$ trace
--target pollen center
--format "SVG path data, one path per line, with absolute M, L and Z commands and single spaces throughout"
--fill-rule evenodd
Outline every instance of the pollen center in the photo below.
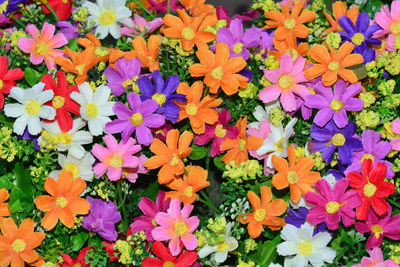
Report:
M 292 18 L 289 18 L 284 21 L 284 25 L 286 29 L 293 29 L 296 25 L 296 20 Z
M 383 231 L 384 232 L 382 227 L 380 226 L 382 225 L 376 224 L 372 226 L 371 227 L 370 229 L 371 231 L 377 239 L 378 238 L 379 238 L 382 233 L 383 235 Z
M 189 186 L 185 188 L 183 193 L 185 193 L 183 194 L 187 197 L 192 197 L 193 193 L 193 189 L 192 186 Z
M 43 43 L 37 43 L 35 47 L 35 50 L 36 54 L 42 55 L 46 55 L 49 49 L 47 44 Z
M 114 13 L 115 12 L 109 11 L 107 11 L 102 13 L 99 19 L 101 24 L 106 25 L 110 25 L 114 23 L 115 21 L 115 17 L 116 17 Z
M 175 264 L 174 263 L 170 261 L 167 261 L 163 263 L 162 267 L 175 267 Z
M 343 108 L 343 102 L 339 100 L 335 99 L 333 99 L 330 104 L 330 108 L 335 111 L 337 112 Z
M 265 220 L 266 214 L 266 210 L 264 209 L 256 209 L 254 216 L 254 218 L 257 222 L 261 222 L 261 221 Z
M 288 75 L 282 75 L 279 79 L 278 83 L 281 88 L 286 89 L 290 87 L 292 83 L 292 78 Z
M 374 162 L 374 158 L 375 158 L 372 154 L 366 153 L 368 154 L 364 154 L 361 159 L 361 163 L 366 159 L 371 159 L 372 161 L 373 162 Z
M 198 110 L 198 109 L 197 105 L 193 104 L 194 103 L 190 103 L 186 105 L 185 108 L 186 113 L 190 116 L 193 116 L 197 114 Z
M 400 34 L 400 22 L 395 22 L 391 24 L 390 28 L 393 33 L 393 34 L 398 35 Z
M 326 204 L 326 211 L 331 214 L 333 214 L 337 212 L 339 210 L 340 206 L 338 202 L 334 201 L 331 201 Z
M 338 62 L 334 61 L 333 61 L 329 63 L 328 68 L 330 70 L 334 71 L 338 71 L 340 68 L 340 64 Z
M 223 71 L 221 66 L 214 68 L 211 73 L 212 77 L 217 80 L 221 80 L 223 77 Z
M 363 41 L 364 43 L 365 37 L 363 34 L 359 33 L 355 33 L 352 38 L 352 42 L 356 45 L 358 46 L 362 44 Z
M 177 165 L 179 162 L 179 156 L 178 158 L 177 154 L 173 154 L 170 161 L 170 165 L 173 166 Z
M 291 184 L 295 184 L 297 183 L 299 179 L 297 173 L 294 171 L 289 171 L 287 175 L 288 182 Z
M 303 255 L 310 255 L 312 252 L 313 248 L 311 243 L 306 241 L 302 241 L 299 245 L 299 252 Z
M 74 68 L 77 70 L 79 75 L 82 75 L 84 72 L 85 64 L 82 64 L 78 65 Z
M 52 106 L 57 109 L 58 109 L 63 107 L 65 103 L 65 98 L 60 96 L 55 96 L 52 101 Z
M 65 208 L 68 204 L 68 201 L 65 197 L 61 196 L 59 197 L 57 197 L 55 202 L 56 206 L 57 207 L 63 209 L 61 208 Z
M 143 121 L 143 117 L 142 117 L 141 113 L 135 113 L 131 116 L 130 120 L 132 124 L 136 126 L 141 125 Z
M 365 196 L 370 197 L 374 196 L 376 192 L 377 188 L 375 185 L 369 182 L 363 187 L 363 192 Z
M 331 143 L 332 141 L 333 145 L 338 146 L 343 146 L 346 140 L 343 134 L 339 133 L 336 133 L 332 138 Z
M 155 93 L 152 97 L 152 99 L 156 101 L 160 107 L 166 102 L 166 96 L 163 94 L 159 93 Z
M 240 139 L 239 142 L 239 149 L 240 151 L 244 151 L 246 146 L 246 140 L 242 139 Z
M 74 178 L 76 178 L 78 174 L 79 170 L 77 166 L 75 164 L 69 163 L 71 164 L 67 164 L 63 169 L 71 172 L 72 173 Z
M 187 27 L 182 30 L 181 34 L 183 38 L 190 41 L 194 39 L 195 34 L 193 30 L 189 27 Z
M 233 47 L 233 49 L 232 49 L 234 53 L 239 54 L 241 54 L 243 52 L 243 48 L 244 44 L 242 43 L 236 43 Z
M 86 113 L 90 118 L 94 118 L 96 117 L 98 113 L 98 109 L 96 105 L 94 104 L 86 104 L 85 109 L 86 109 Z
M 0 90 L 4 87 L 4 83 L 3 80 L 0 79 Z
M 219 137 L 217 138 L 222 138 L 226 136 L 227 130 L 223 128 L 224 127 L 220 124 L 218 124 L 215 129 L 214 134 L 215 132 L 215 136 Z
M 182 235 L 186 233 L 188 229 L 185 223 L 183 222 L 177 222 L 174 226 L 174 230 L 177 235 Z
M 70 134 L 65 132 L 65 133 L 60 134 L 59 138 L 61 143 L 64 144 L 70 144 L 72 140 L 72 138 Z
M 25 108 L 26 108 L 26 111 L 29 115 L 34 116 L 38 114 L 40 110 L 40 105 L 37 101 L 33 100 L 29 101 Z
M 133 80 L 129 79 L 125 80 L 122 84 L 122 85 L 125 89 L 130 88 L 128 87 L 133 85 Z
M 223 241 L 219 242 L 217 246 L 217 250 L 220 252 L 226 251 L 226 250 L 228 247 L 228 245 L 224 239 Z
M 11 245 L 12 250 L 17 253 L 20 253 L 24 251 L 26 247 L 26 244 L 24 240 L 20 239 L 16 239 Z

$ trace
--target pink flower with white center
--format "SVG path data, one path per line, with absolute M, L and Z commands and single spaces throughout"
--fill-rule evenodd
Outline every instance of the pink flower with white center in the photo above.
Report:
M 143 36 L 149 33 L 151 33 L 160 27 L 163 23 L 163 22 L 162 18 L 157 18 L 151 21 L 148 21 L 144 18 L 137 14 L 134 14 L 134 19 L 129 18 L 130 22 L 131 20 L 132 27 L 125 25 L 120 29 L 121 33 L 122 36 L 133 37 L 139 36 Z
M 30 53 L 30 62 L 35 65 L 39 65 L 44 61 L 48 70 L 57 68 L 54 62 L 54 58 L 63 56 L 64 54 L 61 50 L 57 49 L 67 44 L 68 42 L 64 35 L 61 33 L 54 35 L 55 30 L 55 26 L 46 22 L 42 26 L 42 30 L 40 33 L 35 25 L 29 24 L 26 28 L 27 31 L 32 38 L 32 39 L 24 37 L 18 40 L 18 46 L 22 51 L 26 53 Z
M 138 168 L 140 161 L 139 157 L 133 155 L 141 150 L 141 146 L 136 144 L 136 140 L 132 138 L 129 138 L 126 143 L 118 143 L 116 139 L 112 135 L 108 135 L 102 138 L 106 144 L 106 148 L 98 144 L 95 144 L 92 150 L 92 153 L 100 162 L 94 166 L 94 172 L 97 178 L 99 178 L 107 172 L 108 180 L 113 181 L 119 180 L 121 176 L 130 177 L 124 175 L 123 170 L 126 171 L 127 168 Z M 127 179 L 132 182 L 136 181 L 136 179 Z
M 378 247 L 376 247 L 369 251 L 367 249 L 367 251 L 370 256 L 370 258 L 366 257 L 363 257 L 360 264 L 353 265 L 352 267 L 369 267 L 373 266 L 380 267 L 396 267 L 400 266 L 393 261 L 391 260 L 384 260 L 382 250 Z
M 305 59 L 299 56 L 293 61 L 292 57 L 287 53 L 280 58 L 280 66 L 278 69 L 270 70 L 265 70 L 264 75 L 272 84 L 263 89 L 258 96 L 260 100 L 267 104 L 276 100 L 277 100 L 280 95 L 280 101 L 285 111 L 290 112 L 296 110 L 296 103 L 295 94 L 303 99 L 311 93 L 304 84 L 300 84 L 309 81 L 305 78 L 304 73 Z
M 373 38 L 379 38 L 383 36 L 388 35 L 386 42 L 386 49 L 390 51 L 394 51 L 394 44 L 397 36 L 400 35 L 400 1 L 393 1 L 391 4 L 391 9 L 390 11 L 388 5 L 381 6 L 381 11 L 375 14 L 375 22 L 383 29 L 376 32 L 373 36 Z
M 165 212 L 160 212 L 156 215 L 155 220 L 159 226 L 152 230 L 152 234 L 153 238 L 157 241 L 165 241 L 170 240 L 168 247 L 169 247 L 170 251 L 173 256 L 177 256 L 182 250 L 181 241 L 187 250 L 194 250 L 197 246 L 197 242 L 196 237 L 192 234 L 197 228 L 199 224 L 199 219 L 195 216 L 189 217 L 194 207 L 193 205 L 188 204 L 184 205 L 183 209 L 181 211 L 181 203 L 180 199 L 172 199 L 166 214 Z

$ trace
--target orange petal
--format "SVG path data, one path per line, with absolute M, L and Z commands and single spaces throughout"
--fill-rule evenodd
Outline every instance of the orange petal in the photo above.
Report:
M 65 207 L 67 208 L 61 209 L 63 210 L 59 212 L 59 218 L 60 220 L 66 227 L 71 228 L 74 226 L 75 222 L 75 217 L 72 212 L 69 208 L 70 207 Z
M 68 205 L 73 214 L 77 214 L 82 215 L 88 214 L 88 213 L 90 209 L 90 204 L 86 199 L 80 198 L 74 198 Z
M 276 199 L 272 200 L 268 210 L 268 215 L 271 216 L 280 216 L 286 212 L 288 206 L 287 202 L 282 199 Z
M 263 229 L 263 228 L 262 224 L 254 221 L 248 224 L 248 231 L 250 236 L 254 238 L 257 238 L 261 233 Z
M 337 61 L 341 63 L 346 56 L 348 55 L 352 52 L 354 48 L 354 44 L 351 43 L 347 41 L 343 44 L 342 44 L 337 53 Z M 361 55 L 358 56 L 362 57 Z
M 268 206 L 272 199 L 272 195 L 271 188 L 267 186 L 263 186 L 260 188 L 261 200 L 261 204 L 264 208 Z
M 288 162 L 284 159 L 280 157 L 273 155 L 272 156 L 272 162 L 273 166 L 278 172 L 282 172 L 287 173 L 289 171 L 289 167 Z
M 363 63 L 364 59 L 363 58 L 360 54 L 351 54 L 347 56 L 346 56 L 341 63 L 342 68 L 343 67 L 346 67 L 355 65 Z
M 56 225 L 58 221 L 58 215 L 56 211 L 54 210 L 50 210 L 52 211 L 47 212 L 43 218 L 41 222 L 41 224 L 45 229 L 49 230 L 53 229 Z
M 330 86 L 334 84 L 337 80 L 338 79 L 337 74 L 337 72 L 329 70 L 327 70 L 322 76 L 322 80 L 321 78 L 322 83 L 326 86 Z
M 261 208 L 261 204 L 260 199 L 253 191 L 248 191 L 247 196 L 252 207 L 254 211 Z
M 289 181 L 288 183 L 287 175 L 283 173 L 279 172 L 280 173 L 275 174 L 272 179 L 272 185 L 279 190 L 283 189 L 289 186 Z
M 348 69 L 343 69 L 339 71 L 339 75 L 343 80 L 348 81 L 351 83 L 354 83 L 358 81 L 358 79 L 354 72 Z
M 309 52 L 309 54 L 311 57 L 313 59 L 318 62 L 326 64 L 326 65 L 329 64 L 330 60 L 330 55 L 327 49 L 323 46 L 318 44 L 314 44 L 311 48 Z

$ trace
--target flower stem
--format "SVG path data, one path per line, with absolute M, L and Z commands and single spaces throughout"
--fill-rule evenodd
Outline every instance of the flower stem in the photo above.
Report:
M 125 232 L 128 230 L 126 216 L 126 209 L 124 204 L 125 200 L 125 196 L 123 199 L 122 193 L 123 194 L 121 186 L 121 181 L 118 181 L 117 184 L 117 188 L 119 203 L 118 208 L 121 208 L 122 206 L 122 222 L 123 228 Z
M 220 212 L 220 211 L 209 198 L 205 192 L 204 191 L 200 191 L 200 193 L 204 199 L 204 200 L 200 198 L 199 201 L 205 204 L 211 208 L 218 213 Z
M 170 14 L 171 12 L 170 4 L 170 0 L 167 0 L 167 2 L 168 12 L 166 13 Z
M 22 21 L 17 18 L 13 15 L 10 15 L 11 20 L 12 19 L 18 24 L 22 27 L 24 28 L 27 26 L 23 23 L 22 22 Z
M 392 200 L 388 198 L 387 201 L 391 203 L 393 205 L 400 209 L 400 204 L 399 204 Z
M 55 18 L 57 20 L 55 21 L 59 21 L 59 19 L 56 13 L 51 6 L 47 3 L 46 2 L 46 6 L 50 11 Z

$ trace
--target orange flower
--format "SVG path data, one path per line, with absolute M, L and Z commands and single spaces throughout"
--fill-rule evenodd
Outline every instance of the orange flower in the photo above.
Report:
M 78 38 L 78 44 L 86 48 L 90 47 L 94 47 L 95 49 L 94 53 L 98 58 L 98 62 L 102 61 L 106 61 L 109 59 L 110 55 L 110 49 L 106 48 L 107 47 L 102 47 L 101 42 L 94 34 L 90 33 L 88 33 L 85 37 L 87 38 Z
M 45 237 L 45 233 L 34 232 L 34 221 L 31 219 L 24 219 L 18 228 L 13 219 L 12 218 L 4 219 L 0 227 L 2 235 L 0 235 L 0 266 L 24 267 L 26 262 L 30 264 L 38 260 L 39 256 L 35 250 L 41 244 Z
M 7 201 L 9 197 L 9 195 L 8 191 L 4 188 L 3 188 L 1 189 L 0 190 L 0 223 L 4 217 L 6 217 L 10 216 L 10 212 L 9 210 L 8 203 L 5 203 L 5 201 Z
M 238 87 L 243 88 L 247 86 L 248 78 L 236 73 L 245 67 L 247 63 L 242 57 L 234 57 L 230 58 L 230 53 L 228 45 L 224 43 L 218 43 L 216 46 L 216 53 L 211 52 L 208 48 L 202 48 L 197 51 L 196 54 L 200 62 L 189 67 L 189 71 L 192 77 L 197 77 L 204 76 L 204 83 L 210 87 L 210 93 L 216 94 L 220 86 L 227 95 L 232 95 L 238 92 Z
M 246 134 L 247 120 L 247 116 L 243 119 L 239 119 L 236 124 L 238 128 L 239 132 L 239 136 L 235 139 L 226 138 L 221 144 L 220 150 L 230 150 L 224 156 L 221 160 L 227 164 L 231 162 L 231 161 L 235 161 L 237 165 L 248 160 L 248 149 L 258 149 L 262 144 L 263 140 L 255 136 L 247 137 Z
M 90 204 L 86 199 L 78 197 L 84 190 L 86 186 L 86 182 L 80 178 L 73 179 L 72 173 L 68 171 L 61 171 L 57 181 L 49 177 L 45 182 L 44 189 L 52 196 L 46 195 L 38 196 L 35 200 L 36 207 L 42 211 L 47 212 L 42 220 L 41 224 L 45 229 L 50 230 L 54 228 L 59 220 L 70 229 L 74 224 L 76 219 L 75 214 L 83 215 L 88 213 L 90 208 Z
M 91 46 L 81 51 L 75 52 L 67 47 L 62 51 L 69 56 L 69 59 L 62 57 L 55 57 L 55 64 L 60 65 L 63 71 L 73 73 L 77 75 L 75 81 L 77 84 L 81 84 L 86 81 L 87 77 L 87 72 L 94 66 L 99 62 L 98 58 L 95 54 L 95 48 Z
M 269 51 L 269 54 L 275 56 L 275 60 L 279 60 L 281 56 L 287 53 L 291 55 L 294 61 L 300 54 L 300 56 L 305 57 L 307 54 L 309 50 L 309 44 L 304 42 L 297 45 L 297 42 L 295 42 L 288 40 L 281 42 L 280 42 L 275 39 L 273 39 L 274 47 L 277 51 L 273 51 L 273 50 Z
M 249 191 L 247 195 L 254 212 L 245 214 L 239 218 L 240 222 L 244 224 L 248 222 L 248 232 L 251 237 L 256 238 L 260 235 L 263 230 L 263 225 L 265 225 L 271 229 L 275 231 L 281 229 L 281 227 L 285 226 L 285 220 L 282 218 L 276 217 L 281 215 L 286 212 L 288 204 L 282 199 L 276 199 L 272 200 L 272 195 L 271 188 L 267 186 L 261 186 L 260 190 L 261 198 L 261 202 L 259 197 L 253 192 Z M 245 215 L 246 219 L 242 219 Z
M 355 24 L 359 13 L 359 9 L 357 5 L 352 5 L 351 9 L 347 9 L 347 5 L 346 3 L 341 1 L 337 1 L 332 4 L 332 5 L 334 20 L 329 14 L 328 15 L 324 9 L 323 12 L 326 18 L 332 27 L 327 29 L 322 33 L 337 32 L 342 30 L 338 21 L 339 18 L 345 15 Z
M 166 193 L 166 198 L 174 199 L 178 198 L 186 204 L 192 204 L 196 200 L 198 195 L 195 193 L 202 189 L 209 186 L 210 184 L 207 179 L 208 172 L 201 167 L 197 166 L 189 166 L 186 168 L 187 174 L 183 174 L 183 179 L 176 179 L 167 185 L 171 189 L 176 191 L 171 191 Z
M 190 17 L 184 9 L 177 10 L 179 18 L 175 16 L 168 14 L 164 16 L 163 21 L 166 26 L 163 30 L 164 35 L 170 38 L 178 38 L 181 40 L 182 46 L 184 50 L 189 51 L 193 49 L 194 45 L 198 47 L 207 46 L 207 43 L 216 39 L 216 35 L 210 32 L 204 31 L 205 28 L 209 26 L 213 26 L 217 23 L 217 19 L 216 14 L 210 15 L 205 14 L 198 17 Z
M 132 44 L 134 48 L 133 52 L 140 61 L 141 61 L 142 67 L 148 67 L 151 72 L 152 72 L 159 69 L 159 66 L 157 58 L 160 48 L 161 40 L 161 36 L 151 35 L 148 41 L 148 43 L 146 46 L 146 41 L 141 37 L 136 37 L 132 42 Z M 132 56 L 128 57 L 130 58 L 127 57 L 127 59 L 132 58 Z
M 186 157 L 191 153 L 192 149 L 189 147 L 192 141 L 193 137 L 193 133 L 186 131 L 185 130 L 179 138 L 179 131 L 176 129 L 168 131 L 166 139 L 166 144 L 158 139 L 154 139 L 152 145 L 151 143 L 150 150 L 156 155 L 146 160 L 145 165 L 146 169 L 155 169 L 161 167 L 158 173 L 158 180 L 160 184 L 166 184 L 170 182 L 174 179 L 176 175 L 181 175 L 184 171 L 184 164 L 182 159 Z
M 190 88 L 187 83 L 182 83 L 178 86 L 177 93 L 184 94 L 187 99 L 187 103 L 177 103 L 180 107 L 179 118 L 178 122 L 188 117 L 194 133 L 199 134 L 203 134 L 205 131 L 205 123 L 212 125 L 218 121 L 218 112 L 214 108 L 218 106 L 222 103 L 222 99 L 216 99 L 216 96 L 211 96 L 207 95 L 202 100 L 201 98 L 203 94 L 203 83 L 200 81 L 194 83 Z
M 322 81 L 325 86 L 330 86 L 338 80 L 338 76 L 344 80 L 349 82 L 354 83 L 358 81 L 356 74 L 351 70 L 345 68 L 355 65 L 360 64 L 364 61 L 362 55 L 358 54 L 351 54 L 354 48 L 354 44 L 346 41 L 339 49 L 337 52 L 329 47 L 330 53 L 328 51 L 324 46 L 317 44 L 312 46 L 309 52 L 310 57 L 318 63 L 314 64 L 311 68 L 307 69 L 305 73 L 305 77 L 310 80 L 314 79 L 322 75 Z
M 305 4 L 305 0 L 299 2 L 292 8 L 292 12 L 290 14 L 290 3 L 285 4 L 282 8 L 282 13 L 275 11 L 271 11 L 265 12 L 265 17 L 271 20 L 266 20 L 266 26 L 263 28 L 277 28 L 274 35 L 274 39 L 278 41 L 283 41 L 289 39 L 289 41 L 296 41 L 296 37 L 303 38 L 307 38 L 309 34 L 309 30 L 303 23 L 313 21 L 317 14 L 313 11 L 303 11 L 299 17 L 299 15 Z
M 197 16 L 201 16 L 202 14 L 206 14 L 215 13 L 216 11 L 213 5 L 209 4 L 205 4 L 205 1 L 207 0 L 180 0 L 180 3 L 183 5 L 185 9 L 189 11 L 191 15 L 197 17 Z
M 272 163 L 274 168 L 279 172 L 273 176 L 272 181 L 273 186 L 280 190 L 290 186 L 290 196 L 292 201 L 297 203 L 300 199 L 301 195 L 305 195 L 308 191 L 313 191 L 311 187 L 315 182 L 321 178 L 319 172 L 310 172 L 314 164 L 314 159 L 307 157 L 303 157 L 299 158 L 296 165 L 296 157 L 295 150 L 294 146 L 289 146 L 288 151 L 288 157 L 289 163 L 283 158 L 273 155 L 272 158 Z

